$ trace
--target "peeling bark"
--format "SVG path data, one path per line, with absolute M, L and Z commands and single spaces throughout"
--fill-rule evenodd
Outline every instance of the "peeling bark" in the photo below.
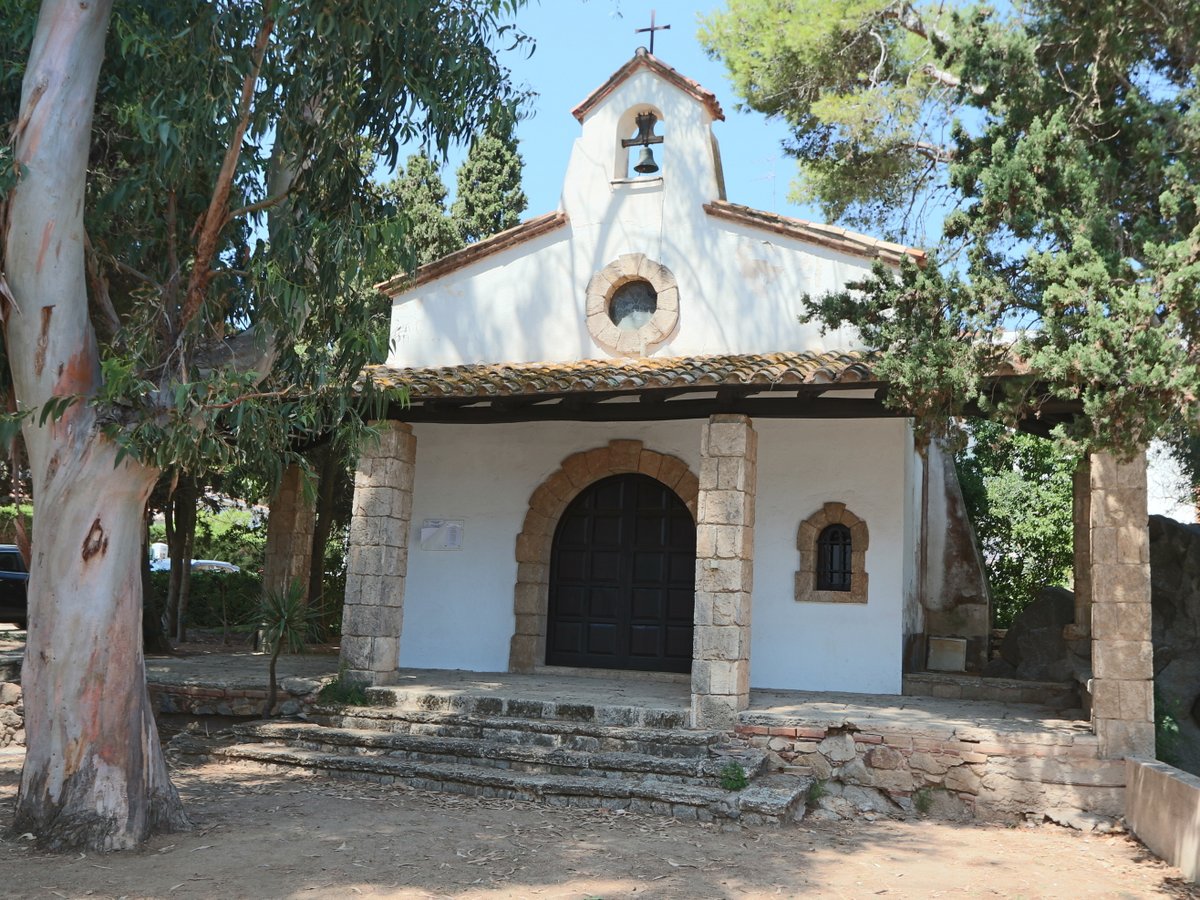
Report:
M 29 596 L 30 624 L 22 675 L 26 712 L 27 751 L 14 823 L 17 833 L 33 832 L 39 845 L 51 849 L 86 848 L 105 851 L 134 847 L 154 832 L 179 830 L 190 825 L 166 769 L 146 686 L 141 637 L 142 590 L 141 583 L 142 512 L 156 476 L 153 471 L 127 461 L 114 469 L 115 447 L 102 437 L 89 437 L 71 446 L 52 480 L 37 486 L 38 514 L 35 518 Z
M 23 430 L 36 503 L 30 562 L 28 639 L 22 673 L 27 749 L 14 823 L 17 833 L 32 832 L 40 846 L 55 849 L 113 850 L 134 847 L 154 832 L 188 827 L 187 819 L 167 771 L 149 701 L 141 642 L 141 554 L 144 505 L 158 473 L 128 460 L 117 466 L 117 447 L 101 434 L 93 409 L 85 402 L 71 405 L 58 420 L 25 419 Z M 12 298 L 4 326 L 17 407 L 35 411 L 58 396 L 92 397 L 100 383 L 99 355 L 89 315 L 82 215 L 93 109 L 112 0 L 43 0 L 30 52 L 12 146 L 23 173 L 4 203 L 3 277 Z

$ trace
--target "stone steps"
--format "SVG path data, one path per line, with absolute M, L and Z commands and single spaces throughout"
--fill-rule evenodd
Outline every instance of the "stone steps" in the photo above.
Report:
M 1035 704 L 1058 710 L 1077 710 L 1080 706 L 1080 691 L 1078 682 L 1040 682 L 965 674 L 937 673 L 911 673 L 903 676 L 903 696 L 920 696 L 944 699 Z
M 518 719 L 549 719 L 623 727 L 639 727 L 665 729 L 683 729 L 689 726 L 689 711 L 684 707 L 605 703 L 582 699 L 532 700 L 526 695 L 461 691 L 432 691 L 423 687 L 412 688 L 386 686 L 369 688 L 367 695 L 373 707 L 406 711 L 441 712 L 472 716 L 503 717 Z
M 383 757 L 414 762 L 465 764 L 535 774 L 612 778 L 651 776 L 659 780 L 685 784 L 719 786 L 723 770 L 732 762 L 740 765 L 750 780 L 766 772 L 768 754 L 764 750 L 745 747 L 717 747 L 711 744 L 700 745 L 707 755 L 668 756 L 635 752 L 578 749 L 476 737 L 449 737 L 429 734 L 382 731 L 304 723 L 257 722 L 232 726 L 232 733 L 244 740 L 287 744 L 292 747 L 334 754 Z
M 384 756 L 324 751 L 278 743 L 235 743 L 183 733 L 170 742 L 171 755 L 250 762 L 274 770 L 304 769 L 338 777 L 477 796 L 538 801 L 551 805 L 609 809 L 674 816 L 681 819 L 708 821 L 719 819 L 739 820 L 746 824 L 777 824 L 801 818 L 811 779 L 783 774 L 759 777 L 741 791 L 728 791 L 719 787 L 679 783 L 646 774 L 627 772 L 621 777 L 529 773 L 475 764 L 422 761 Z
M 704 758 L 729 738 L 724 732 L 642 727 L 627 727 L 549 718 L 526 718 L 373 707 L 337 707 L 319 706 L 313 708 L 307 718 L 325 727 L 509 743 L 597 753 L 608 752 L 629 753 L 670 758 Z

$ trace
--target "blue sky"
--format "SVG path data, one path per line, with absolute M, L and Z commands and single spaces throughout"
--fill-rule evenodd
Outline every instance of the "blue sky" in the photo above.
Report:
M 656 24 L 671 26 L 670 30 L 656 32 L 655 55 L 717 95 L 727 119 L 713 126 L 721 149 L 729 201 L 811 220 L 820 215 L 816 210 L 786 202 L 795 163 L 783 155 L 780 145 L 787 132 L 783 124 L 753 112 L 739 112 L 722 63 L 707 58 L 697 39 L 698 17 L 722 6 L 718 1 L 702 3 L 658 0 L 532 0 L 516 17 L 517 27 L 536 41 L 536 48 L 529 59 L 512 52 L 503 58 L 517 81 L 534 91 L 533 116 L 519 124 L 520 149 L 525 162 L 524 185 L 530 201 L 526 217 L 556 209 L 571 147 L 580 127 L 569 111 L 603 82 L 647 42 L 647 35 L 635 35 L 634 28 L 649 26 L 651 9 L 656 10 Z M 461 151 L 452 155 L 443 177 L 453 192 L 453 172 L 461 158 Z

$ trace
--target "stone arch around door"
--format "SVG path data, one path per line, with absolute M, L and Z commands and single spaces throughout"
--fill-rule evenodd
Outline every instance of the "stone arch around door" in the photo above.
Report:
M 613 475 L 639 473 L 652 477 L 673 490 L 684 503 L 695 521 L 699 484 L 698 476 L 678 457 L 646 449 L 640 440 L 612 440 L 605 446 L 571 454 L 531 495 L 523 527 L 516 540 L 517 579 L 514 591 L 515 630 L 510 643 L 509 671 L 531 671 L 540 659 L 544 660 L 548 609 L 550 560 L 554 533 L 559 519 L 569 504 L 582 490 L 600 479 Z

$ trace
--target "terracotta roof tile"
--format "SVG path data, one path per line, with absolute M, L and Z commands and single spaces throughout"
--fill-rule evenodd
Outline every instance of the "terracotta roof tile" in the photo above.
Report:
M 463 399 L 566 394 L 577 392 L 618 392 L 677 388 L 764 385 L 792 386 L 819 384 L 871 382 L 875 379 L 869 366 L 870 357 L 864 353 L 779 352 L 760 354 L 574 361 L 558 363 L 478 364 L 431 368 L 399 368 L 382 365 L 368 367 L 365 371 L 381 388 L 408 387 L 413 402 L 441 398 Z
M 926 261 L 926 254 L 923 250 L 877 239 L 839 227 L 806 221 L 760 210 L 723 200 L 717 200 L 704 205 L 704 210 L 711 216 L 766 230 L 847 253 L 872 259 L 876 258 L 897 266 L 903 257 L 908 257 L 922 267 Z

